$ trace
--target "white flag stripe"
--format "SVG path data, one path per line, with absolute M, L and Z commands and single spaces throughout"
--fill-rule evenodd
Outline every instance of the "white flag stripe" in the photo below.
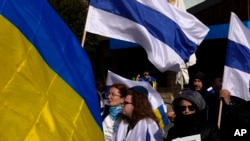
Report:
M 249 30 L 245 27 L 237 16 L 233 13 L 231 13 L 230 26 L 228 38 L 228 44 L 226 60 L 224 68 L 223 81 L 222 89 L 227 89 L 230 91 L 231 95 L 241 98 L 245 100 L 250 100 L 250 65 L 249 67 L 250 61 L 250 49 L 249 51 L 250 43 L 249 45 L 250 37 L 250 30 Z
M 149 61 L 153 64 L 162 72 L 166 70 L 174 70 L 172 71 L 178 70 L 181 66 L 179 65 L 178 64 L 185 64 L 183 59 L 171 48 L 170 47 L 151 35 L 144 26 L 141 25 L 126 18 L 121 18 L 123 17 L 101 10 L 100 10 L 94 7 L 90 6 L 89 13 L 93 16 L 87 20 L 91 21 L 86 23 L 86 28 L 88 31 L 96 34 L 100 34 L 104 36 L 118 39 L 132 42 L 136 43 L 140 43 L 140 45 L 144 47 L 145 51 L 147 52 Z M 104 24 L 107 26 L 99 27 L 95 27 L 101 25 Z M 170 61 L 165 61 L 170 59 L 171 58 L 175 58 L 174 60 Z M 150 47 L 152 47 L 163 47 L 156 49 Z M 106 19 L 112 19 L 112 22 L 111 22 Z M 122 32 L 120 31 L 121 29 L 125 31 L 127 32 Z M 119 25 L 119 28 L 113 28 L 114 26 L 118 27 Z M 123 23 L 121 24 L 116 25 L 118 24 L 117 23 Z M 133 26 L 133 28 L 129 27 Z M 174 64 L 176 64 L 178 65 L 173 65 Z
M 184 11 L 178 9 L 169 5 L 166 1 L 161 0 L 157 1 L 152 1 L 148 3 L 144 1 L 121 1 L 111 0 L 107 1 L 103 0 L 92 0 L 90 4 L 88 16 L 86 24 L 86 31 L 105 36 L 140 44 L 146 51 L 150 62 L 159 70 L 163 72 L 167 70 L 178 71 L 185 65 L 185 62 L 189 60 L 190 55 L 196 51 L 199 45 L 206 35 L 209 29 L 193 16 Z M 170 13 L 173 18 L 166 16 Z M 164 6 L 168 6 L 167 10 Z
M 157 2 L 148 0 L 137 0 L 141 3 L 148 6 L 165 15 L 169 18 L 177 23 L 188 38 L 192 41 L 198 45 L 202 42 L 204 38 L 207 34 L 209 30 L 205 25 L 201 24 L 199 20 L 194 16 L 185 12 L 183 12 L 183 10 L 176 7 L 170 4 L 164 0 L 157 0 Z M 196 27 L 194 28 L 189 28 L 191 27 Z
M 159 93 L 155 90 L 153 88 L 148 82 L 141 81 L 137 82 L 139 81 L 133 81 L 122 77 L 110 71 L 108 71 L 108 73 L 106 85 L 109 86 L 115 83 L 122 83 L 128 86 L 129 87 L 138 86 L 142 86 L 146 88 L 147 89 L 149 93 L 148 98 L 152 101 L 151 105 L 152 103 L 152 108 L 155 109 L 162 105 L 163 103 L 164 105 L 164 103 Z M 160 104 L 159 102 L 160 100 Z
M 233 96 L 239 97 L 245 100 L 250 100 L 249 90 L 249 86 L 250 74 L 246 73 L 236 69 L 229 67 L 225 66 L 224 69 L 223 90 L 224 89 L 226 89 L 230 91 Z
M 230 39 L 230 40 L 240 44 L 246 47 L 250 48 L 250 34 L 249 30 L 234 13 L 231 13 L 231 19 L 230 23 L 231 27 L 229 29 L 229 34 L 228 39 Z

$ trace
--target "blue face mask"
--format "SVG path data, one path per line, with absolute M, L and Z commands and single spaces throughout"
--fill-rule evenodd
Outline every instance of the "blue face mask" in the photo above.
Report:
M 116 107 L 111 107 L 109 108 L 109 112 L 110 116 L 113 121 L 117 119 L 119 119 L 117 118 L 121 115 L 122 111 L 122 106 L 114 106 Z

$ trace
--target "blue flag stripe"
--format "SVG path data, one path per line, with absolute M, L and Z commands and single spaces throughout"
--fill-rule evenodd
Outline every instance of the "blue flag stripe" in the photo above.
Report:
M 148 130 L 147 128 L 146 135 L 146 141 L 150 141 L 150 135 Z
M 235 42 L 230 40 L 228 40 L 227 57 L 225 64 L 226 65 L 233 68 L 240 70 L 247 73 L 250 73 L 250 49 Z
M 111 50 L 114 49 L 128 48 L 132 47 L 130 48 L 136 47 L 140 47 L 140 45 L 135 43 L 124 41 L 116 39 L 111 39 L 113 38 L 109 39 L 109 47 Z
M 17 1 L 13 2 L 6 0 L 2 0 L 4 1 L 0 1 L 0 6 L 2 2 L 3 7 L 1 7 L 0 11 L 3 16 L 14 24 L 33 45 L 34 45 L 48 65 L 59 75 L 84 99 L 87 104 L 90 111 L 100 127 L 102 122 L 100 116 L 96 110 L 99 110 L 98 102 L 98 98 L 96 92 L 94 80 L 91 69 L 85 68 L 92 65 L 87 61 L 88 57 L 81 47 L 79 42 L 74 35 L 66 25 L 62 21 L 59 17 L 46 1 L 39 1 L 33 2 L 32 0 L 28 0 L 24 3 L 23 1 Z M 20 4 L 27 8 L 27 12 L 19 8 Z M 44 33 L 45 29 L 55 29 L 49 33 Z M 61 41 L 67 41 L 67 44 L 64 43 L 65 48 L 62 48 L 62 44 Z M 65 46 L 75 46 L 71 48 Z M 88 81 L 88 85 L 83 85 Z M 28 13 L 32 10 L 32 14 Z M 83 58 L 80 60 L 76 59 L 78 58 Z M 76 71 L 78 70 L 82 70 L 82 72 Z M 91 96 L 85 93 L 88 92 Z M 30 6 L 32 2 L 33 6 Z M 49 15 L 51 17 L 45 17 Z M 51 19 L 55 19 L 52 22 Z M 74 75 L 74 78 L 71 76 Z
M 153 36 L 169 46 L 179 54 L 183 60 L 187 61 L 189 58 L 189 53 L 187 52 L 194 52 L 196 51 L 196 47 L 197 45 L 187 38 L 179 26 L 173 21 L 169 18 L 155 10 L 140 3 L 135 0 L 131 1 L 127 1 L 121 0 L 123 1 L 112 0 L 106 1 L 108 0 L 96 0 L 91 2 L 92 6 L 103 10 L 120 16 L 131 20 L 147 28 L 148 30 Z M 151 18 L 143 18 L 143 19 L 140 17 L 144 17 L 145 13 Z M 162 33 L 162 30 L 166 30 L 163 35 L 158 33 Z M 162 21 L 160 22 L 155 22 L 157 21 Z M 117 6 L 112 6 L 115 5 Z M 174 35 L 172 34 L 175 33 Z
M 159 111 L 161 115 L 162 115 L 162 119 L 160 120 L 162 120 L 164 125 L 167 126 L 168 124 L 168 120 L 166 116 L 163 116 L 164 115 L 166 114 L 164 110 L 163 105 L 162 105 L 157 108 Z

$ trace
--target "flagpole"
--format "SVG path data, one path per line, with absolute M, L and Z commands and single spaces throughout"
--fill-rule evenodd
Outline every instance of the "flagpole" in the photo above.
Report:
M 88 15 L 89 11 L 88 9 L 87 13 L 87 14 L 85 22 L 85 26 L 84 27 L 82 40 L 81 44 L 82 48 L 84 48 L 84 44 L 86 39 L 87 32 L 86 31 L 86 24 L 88 19 L 89 13 Z M 89 9 L 91 8 L 87 8 Z M 89 4 L 89 6 L 90 6 L 90 5 Z
M 219 109 L 218 118 L 218 123 L 217 124 L 219 129 L 220 129 L 221 119 L 222 109 L 223 103 L 221 98 L 220 101 Z
M 82 48 L 84 48 L 84 45 L 86 37 L 87 32 L 85 31 L 85 27 L 84 30 L 81 44 Z

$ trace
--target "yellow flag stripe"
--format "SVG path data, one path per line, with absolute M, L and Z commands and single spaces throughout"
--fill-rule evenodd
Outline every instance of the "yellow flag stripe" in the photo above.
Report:
M 1 79 L 0 84 L 0 120 L 0 140 L 29 140 L 31 141 L 38 140 L 103 140 L 102 131 L 93 118 L 85 102 L 60 76 L 50 69 L 34 46 L 28 41 L 16 27 L 2 16 L 0 16 L 0 27 L 5 27 L 0 29 L 0 68 Z

